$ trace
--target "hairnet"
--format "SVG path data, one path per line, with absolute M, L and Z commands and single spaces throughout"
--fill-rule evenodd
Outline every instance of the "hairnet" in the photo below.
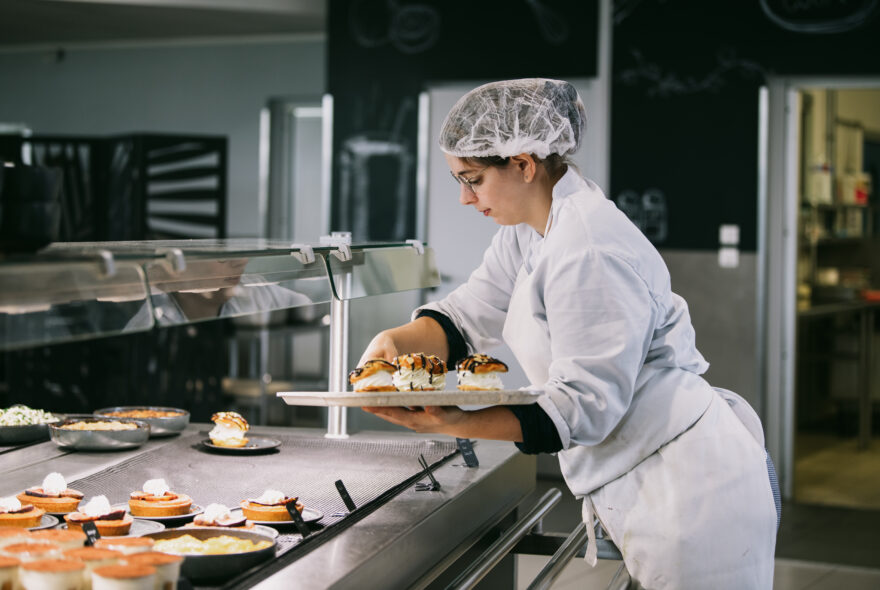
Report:
M 489 83 L 471 90 L 453 106 L 442 125 L 439 142 L 443 151 L 456 157 L 512 156 L 523 153 L 533 154 L 542 159 L 553 153 L 564 156 L 578 150 L 585 127 L 586 115 L 583 104 L 574 87 L 565 81 L 534 78 Z

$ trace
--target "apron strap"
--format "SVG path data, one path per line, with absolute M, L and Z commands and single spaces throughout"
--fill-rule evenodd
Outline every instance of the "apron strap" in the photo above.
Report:
M 587 530 L 588 538 L 584 559 L 591 567 L 595 567 L 597 560 L 598 549 L 596 540 L 595 523 L 596 518 L 592 498 L 588 496 L 584 498 L 582 505 L 582 518 Z

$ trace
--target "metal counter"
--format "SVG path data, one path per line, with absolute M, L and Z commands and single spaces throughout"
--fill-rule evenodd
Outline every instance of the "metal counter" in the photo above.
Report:
M 521 454 L 510 442 L 479 441 L 475 448 L 481 466 L 468 469 L 458 454 L 436 468 L 433 473 L 442 486 L 439 491 L 417 491 L 410 486 L 320 543 L 306 553 L 296 552 L 281 555 L 244 579 L 238 579 L 228 587 L 268 589 L 277 588 L 389 588 L 428 587 L 448 579 L 467 564 L 467 558 L 489 543 L 514 520 L 517 506 L 535 487 L 535 457 Z M 13 495 L 30 486 L 39 485 L 46 474 L 56 470 L 72 481 L 95 475 L 121 463 L 171 443 L 175 439 L 153 439 L 138 450 L 104 453 L 65 452 L 49 441 L 0 454 L 0 496 Z M 366 432 L 351 435 L 351 442 L 451 440 L 447 437 L 408 433 Z M 254 427 L 251 432 L 262 435 L 300 435 L 320 438 L 323 431 L 305 429 Z M 190 425 L 182 436 L 206 430 L 209 425 Z M 499 574 L 507 581 L 513 581 L 512 565 L 507 564 L 508 572 Z

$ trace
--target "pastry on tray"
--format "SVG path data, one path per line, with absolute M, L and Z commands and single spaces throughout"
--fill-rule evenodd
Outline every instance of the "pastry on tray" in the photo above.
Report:
M 349 373 L 349 381 L 353 386 L 355 392 L 379 392 L 396 391 L 397 389 L 393 383 L 392 376 L 396 369 L 393 364 L 383 359 L 371 359 Z
M 239 515 L 233 514 L 225 505 L 213 503 L 205 507 L 204 511 L 195 517 L 193 521 L 184 527 L 215 527 L 245 529 L 253 529 L 255 525 L 247 520 L 243 513 Z
M 247 445 L 248 441 L 246 434 L 249 428 L 249 424 L 239 413 L 230 411 L 213 413 L 211 420 L 216 424 L 208 434 L 212 443 L 217 446 L 230 447 L 243 447 Z
M 68 488 L 65 478 L 59 473 L 54 472 L 47 475 L 39 487 L 28 488 L 16 496 L 20 502 L 31 504 L 49 513 L 64 514 L 75 511 L 83 496 L 81 492 Z
M 85 546 L 86 536 L 82 531 L 67 529 L 45 529 L 34 531 L 29 533 L 30 541 L 41 542 L 54 543 L 60 546 L 63 550 L 76 548 Z
M 152 479 L 145 482 L 141 490 L 132 492 L 128 503 L 130 513 L 137 517 L 161 517 L 185 515 L 191 511 L 192 500 L 188 495 L 171 491 L 165 480 L 161 479 Z
M 266 490 L 259 498 L 244 500 L 240 502 L 243 514 L 247 519 L 255 521 L 291 521 L 291 516 L 286 507 L 292 503 L 301 514 L 304 506 L 299 502 L 297 497 L 289 497 L 277 490 Z
M 30 503 L 21 502 L 17 497 L 8 497 L 0 498 L 0 527 L 13 527 L 28 528 L 38 526 L 45 511 Z
M 84 523 L 93 522 L 101 536 L 120 536 L 127 535 L 133 522 L 133 518 L 123 509 L 113 509 L 105 496 L 100 495 L 94 497 L 77 511 L 68 514 L 64 517 L 69 529 L 76 530 L 81 530 Z
M 445 361 L 434 355 L 427 355 L 423 353 L 404 354 L 395 358 L 394 363 L 396 370 L 393 376 L 393 383 L 399 391 L 424 391 L 445 390 L 447 369 Z
M 490 390 L 502 390 L 503 386 L 500 374 L 508 371 L 507 365 L 501 361 L 485 354 L 474 354 L 459 361 L 456 366 L 459 390 L 471 390 L 475 391 Z

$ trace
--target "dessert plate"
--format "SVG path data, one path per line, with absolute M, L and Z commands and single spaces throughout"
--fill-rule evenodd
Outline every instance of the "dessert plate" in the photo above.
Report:
M 56 526 L 60 522 L 59 518 L 53 515 L 47 513 L 42 516 L 39 524 L 35 527 L 31 527 L 27 530 L 33 531 L 52 528 Z
M 178 526 L 172 523 L 183 523 L 193 519 L 197 515 L 203 512 L 204 509 L 198 505 L 192 504 L 188 513 L 179 515 L 161 516 L 136 516 L 131 514 L 128 504 L 118 504 L 110 507 L 115 510 L 124 510 L 135 519 L 139 519 L 157 522 L 164 523 L 170 526 Z
M 324 516 L 323 512 L 311 508 L 305 507 L 301 513 L 303 519 L 306 523 L 319 522 Z M 294 520 L 272 521 L 267 521 L 247 519 L 257 525 L 264 525 L 270 527 L 275 527 L 280 526 L 285 527 L 294 525 Z M 236 516 L 242 513 L 240 508 L 229 511 Z
M 516 390 L 463 391 L 459 390 L 439 391 L 350 392 L 279 392 L 277 395 L 290 405 L 303 406 L 345 406 L 349 407 L 380 406 L 411 407 L 423 406 L 498 405 L 524 405 L 536 402 L 543 392 L 534 390 Z
M 141 536 L 150 533 L 161 531 L 166 528 L 164 524 L 155 521 L 143 520 L 135 516 L 128 534 L 122 536 Z M 62 529 L 67 529 L 68 527 L 67 523 L 63 523 L 57 528 Z
M 252 436 L 248 436 L 248 444 L 242 447 L 230 447 L 215 445 L 209 438 L 202 441 L 203 446 L 215 451 L 235 454 L 242 453 L 249 453 L 264 452 L 276 448 L 281 445 L 281 441 L 276 439 Z

